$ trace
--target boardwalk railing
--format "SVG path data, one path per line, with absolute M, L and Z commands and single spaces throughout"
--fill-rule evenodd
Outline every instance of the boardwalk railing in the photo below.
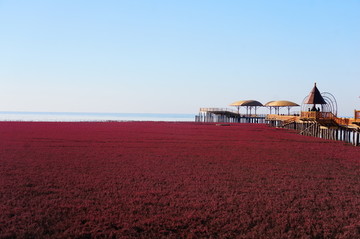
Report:
M 350 120 L 352 119 L 346 118 L 334 118 L 334 120 L 337 124 L 342 125 L 350 125 L 352 121 Z
M 301 112 L 301 116 L 299 116 L 303 119 L 333 119 L 337 117 L 331 112 L 320 112 L 314 111 L 310 111 L 308 112 Z
M 237 115 L 238 111 L 232 110 L 234 109 L 224 108 L 200 108 L 200 112 L 227 112 L 236 113 Z
M 354 124 L 357 119 L 360 123 L 360 111 L 356 111 L 359 115 L 355 115 L 355 119 L 349 118 L 340 118 L 336 117 L 333 113 L 329 112 L 301 112 L 300 117 L 280 116 L 272 115 L 268 115 L 267 118 L 268 124 L 271 126 L 280 127 L 295 130 L 304 135 L 318 137 L 326 139 L 345 141 L 345 142 L 350 143 L 356 146 L 360 146 L 360 128 Z
M 350 125 L 355 122 L 357 123 L 358 121 L 360 124 L 360 111 L 355 110 L 354 119 L 348 118 L 342 118 L 336 117 L 333 113 L 329 112 L 301 112 L 301 119 L 304 120 L 332 120 L 338 124 L 339 125 Z
M 200 108 L 199 115 L 195 116 L 195 121 L 198 122 L 216 122 L 237 123 L 265 123 L 265 119 L 266 115 L 264 114 L 239 114 L 239 112 L 235 110 L 226 108 Z
M 360 122 L 360 110 L 354 110 L 354 121 L 356 122 Z

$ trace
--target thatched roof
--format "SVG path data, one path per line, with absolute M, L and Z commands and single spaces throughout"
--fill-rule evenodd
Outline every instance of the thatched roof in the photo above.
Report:
M 289 101 L 282 100 L 284 101 L 271 101 L 265 104 L 264 106 L 275 107 L 292 107 L 299 106 L 299 105 L 293 102 Z
M 240 101 L 237 101 L 229 105 L 232 106 L 263 106 L 263 104 L 258 101 L 254 100 L 244 100 Z

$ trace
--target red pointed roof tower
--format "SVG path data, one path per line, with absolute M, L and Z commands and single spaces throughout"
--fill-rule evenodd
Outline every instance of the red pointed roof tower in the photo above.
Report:
M 309 94 L 305 102 L 303 103 L 308 104 L 312 104 L 314 105 L 319 104 L 324 105 L 322 104 L 327 104 L 327 103 L 322 96 L 317 87 L 315 83 L 313 88 Z

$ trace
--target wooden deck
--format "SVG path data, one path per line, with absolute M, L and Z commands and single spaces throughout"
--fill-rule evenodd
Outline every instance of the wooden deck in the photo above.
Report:
M 262 114 L 241 114 L 238 112 L 234 110 L 226 108 L 200 108 L 199 115 L 196 116 L 195 119 L 196 122 L 209 122 L 230 123 L 265 123 L 266 115 Z
M 359 111 L 355 111 L 355 118 L 340 118 L 336 116 L 329 112 L 301 112 L 301 115 L 297 116 L 267 115 L 266 119 L 267 123 L 272 126 L 276 127 L 280 127 L 299 131 L 300 134 L 317 137 L 328 139 L 345 141 L 346 142 L 351 143 L 356 146 L 360 146 L 360 115 Z
M 195 119 L 196 122 L 236 123 L 265 123 L 271 126 L 297 130 L 300 134 L 317 137 L 328 139 L 345 141 L 356 146 L 360 146 L 360 111 L 355 110 L 354 114 L 354 118 L 343 118 L 337 117 L 330 112 L 321 112 L 315 111 L 303 112 L 299 115 L 285 115 L 269 114 L 265 115 L 253 114 L 239 114 L 239 112 L 225 108 L 201 108 L 199 114 Z

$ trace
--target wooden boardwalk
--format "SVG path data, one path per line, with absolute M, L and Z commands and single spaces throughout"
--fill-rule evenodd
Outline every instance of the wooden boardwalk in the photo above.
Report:
M 305 135 L 327 139 L 344 141 L 352 144 L 356 146 L 360 146 L 360 111 L 355 111 L 354 118 L 340 118 L 336 116 L 329 112 L 301 112 L 301 115 L 297 116 L 287 116 L 271 115 L 267 115 L 266 122 L 271 126 L 284 128 L 289 129 L 297 130 L 300 134 Z
M 198 114 L 195 118 L 196 123 L 197 122 L 209 122 L 230 123 L 265 123 L 266 118 L 266 114 L 239 114 L 238 112 L 231 109 L 223 108 L 200 108 L 199 116 Z
M 303 112 L 299 115 L 286 115 L 266 114 L 268 115 L 260 114 L 239 114 L 238 112 L 231 109 L 223 108 L 201 108 L 199 113 L 194 120 L 198 122 L 235 123 L 265 123 L 273 127 L 277 127 L 295 130 L 299 132 L 299 134 L 327 139 L 343 141 L 358 146 L 360 145 L 360 111 L 355 110 L 354 118 L 341 118 L 337 117 L 330 112 L 319 112 L 315 111 Z

